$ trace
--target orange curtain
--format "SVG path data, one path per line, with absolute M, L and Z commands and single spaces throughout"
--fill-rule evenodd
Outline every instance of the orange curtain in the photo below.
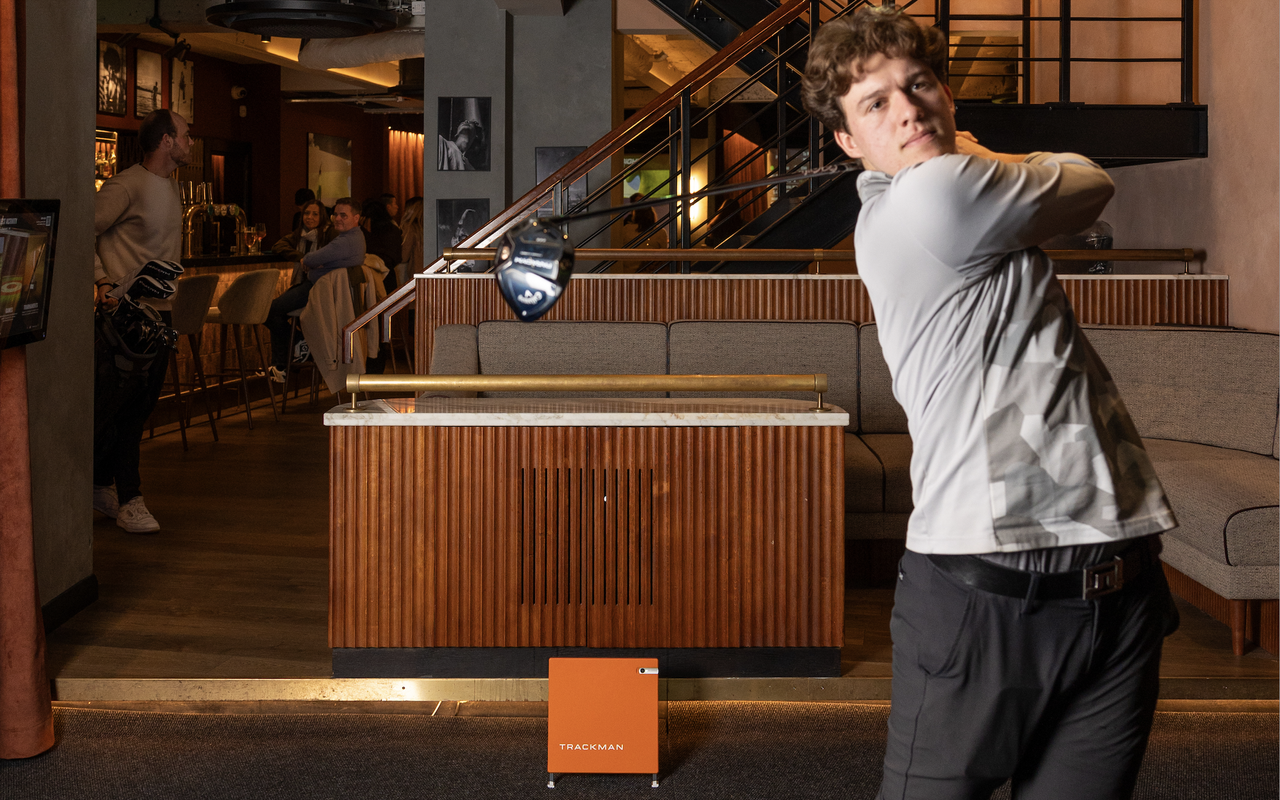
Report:
M 36 580 L 33 546 L 25 346 L 0 350 L 0 462 L 0 759 L 27 758 L 48 750 L 54 743 L 50 691 L 45 668 L 45 642 Z M 0 0 L 0 197 L 21 197 L 19 63 L 16 0 Z
M 739 162 L 747 158 L 758 146 L 740 134 L 734 134 L 725 141 L 723 155 L 725 172 L 734 170 L 741 166 Z M 736 198 L 742 204 L 741 219 L 745 223 L 765 212 L 769 206 L 768 189 L 755 189 L 729 195 Z M 730 183 L 743 183 L 766 178 L 768 173 L 767 154 L 761 151 L 735 174 L 729 179 Z
M 388 191 L 396 195 L 402 208 L 409 198 L 423 195 L 423 162 L 424 134 L 392 130 L 388 132 Z

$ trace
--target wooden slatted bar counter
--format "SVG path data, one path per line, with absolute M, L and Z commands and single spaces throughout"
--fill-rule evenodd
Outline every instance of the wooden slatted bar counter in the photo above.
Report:
M 354 412 L 340 406 L 325 415 L 330 432 L 330 637 L 335 677 L 545 677 L 549 655 L 656 655 L 667 677 L 750 676 L 837 676 L 843 633 L 843 431 L 849 415 L 839 408 L 821 414 L 808 401 L 745 399 L 433 399 L 371 400 Z

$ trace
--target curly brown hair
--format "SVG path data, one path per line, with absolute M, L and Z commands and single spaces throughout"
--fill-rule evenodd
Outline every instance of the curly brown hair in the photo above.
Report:
M 876 53 L 891 58 L 905 57 L 919 61 L 928 66 L 943 85 L 947 84 L 948 47 L 945 35 L 935 27 L 923 27 L 899 8 L 884 8 L 865 6 L 851 15 L 830 21 L 821 27 L 810 47 L 802 87 L 804 106 L 829 129 L 847 131 L 846 121 L 839 102 L 853 83 L 862 79 L 862 64 Z

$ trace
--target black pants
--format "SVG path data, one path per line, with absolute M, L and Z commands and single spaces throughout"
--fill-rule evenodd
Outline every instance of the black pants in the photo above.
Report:
M 115 485 L 120 505 L 141 494 L 140 461 L 140 444 L 147 421 L 155 406 L 162 390 L 170 357 L 168 349 L 162 349 L 146 369 L 137 374 L 127 375 L 119 371 L 109 351 L 99 342 L 95 348 L 94 439 L 93 483 L 98 486 Z M 166 311 L 162 314 L 166 323 L 170 320 Z
M 305 277 L 301 282 L 292 286 L 272 301 L 265 324 L 271 334 L 271 364 L 283 371 L 292 355 L 289 351 L 290 329 L 289 312 L 306 307 L 314 283 Z
M 893 676 L 889 734 L 880 796 L 881 800 L 985 798 L 1010 778 L 1015 799 L 1074 798 L 1105 800 L 1130 797 L 1145 749 L 1157 700 L 1162 639 L 1173 626 L 1169 591 L 1157 557 L 1123 590 L 1093 600 L 1073 599 L 1031 603 L 970 588 L 937 567 L 927 556 L 908 551 L 902 559 L 892 618 Z

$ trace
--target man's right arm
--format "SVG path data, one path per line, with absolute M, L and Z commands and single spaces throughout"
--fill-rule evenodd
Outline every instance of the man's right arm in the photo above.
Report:
M 322 274 L 337 265 L 350 266 L 343 261 L 357 263 L 364 258 L 364 238 L 359 235 L 340 235 L 334 240 L 304 256 L 302 262 L 305 268 L 318 271 Z

